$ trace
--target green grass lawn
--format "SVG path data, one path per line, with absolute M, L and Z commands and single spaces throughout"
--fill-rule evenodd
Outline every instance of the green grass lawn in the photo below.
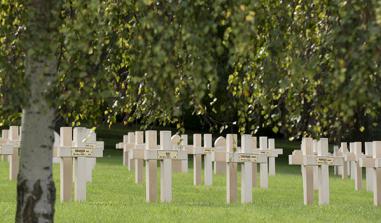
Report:
M 146 204 L 145 199 L 145 185 L 135 185 L 133 174 L 122 166 L 121 151 L 107 150 L 104 158 L 99 159 L 93 175 L 93 182 L 88 184 L 87 201 L 82 203 L 71 202 L 63 204 L 59 203 L 59 165 L 54 166 L 54 175 L 57 191 L 56 222 L 191 222 L 286 222 L 381 222 L 381 208 L 374 207 L 372 201 L 372 194 L 365 191 L 354 192 L 354 184 L 352 180 L 343 181 L 337 177 L 331 177 L 330 182 L 331 189 L 330 205 L 321 207 L 317 205 L 317 192 L 315 196 L 315 205 L 307 207 L 303 205 L 302 180 L 299 167 L 293 167 L 286 165 L 285 155 L 277 165 L 277 176 L 270 177 L 269 182 L 270 187 L 267 191 L 257 188 L 253 189 L 254 203 L 247 205 L 236 204 L 232 205 L 226 205 L 225 176 L 214 176 L 214 183 L 212 187 L 201 186 L 193 187 L 193 178 L 191 169 L 188 174 L 174 174 L 173 183 L 173 202 L 169 204 Z M 15 202 L 15 182 L 8 181 L 8 165 L 3 160 L 0 164 L 0 223 L 14 222 Z

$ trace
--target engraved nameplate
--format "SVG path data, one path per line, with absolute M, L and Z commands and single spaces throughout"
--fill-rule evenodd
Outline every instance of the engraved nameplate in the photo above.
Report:
M 85 157 L 92 156 L 93 154 L 92 149 L 86 148 L 74 148 L 76 149 L 72 149 L 71 153 L 73 157 L 79 157 L 77 156 Z
M 157 151 L 157 155 L 158 159 L 177 159 L 178 157 L 178 152 L 176 151 Z
M 210 153 L 215 151 L 214 148 L 204 148 L 204 152 L 206 153 Z
M 270 151 L 268 150 L 258 150 L 260 154 L 269 155 L 270 153 Z
M 257 155 L 253 154 L 239 154 L 238 160 L 241 162 L 257 162 Z
M 316 160 L 318 165 L 333 165 L 334 163 L 334 158 L 330 157 L 321 157 L 319 158 L 318 156 L 317 160 Z

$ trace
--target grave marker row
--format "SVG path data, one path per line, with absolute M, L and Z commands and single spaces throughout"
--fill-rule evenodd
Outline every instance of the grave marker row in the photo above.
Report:
M 95 158 L 103 156 L 104 143 L 96 141 L 95 133 L 88 129 L 79 127 L 73 129 L 70 127 L 62 127 L 60 130 L 60 145 L 57 151 L 57 156 L 61 159 L 60 172 L 60 182 L 61 180 L 60 197 L 62 202 L 71 200 L 72 194 L 72 184 L 74 179 L 74 201 L 86 201 L 86 183 L 91 181 L 93 168 L 95 167 Z
M 202 174 L 201 176 L 202 168 L 202 158 L 204 155 L 204 177 L 205 185 L 210 186 L 213 182 L 213 165 L 215 173 L 226 173 L 226 158 L 225 143 L 223 138 L 217 139 L 213 148 L 212 143 L 212 134 L 204 134 L 204 143 L 202 144 L 202 134 L 193 134 L 193 145 L 188 145 L 187 141 L 188 137 L 185 135 L 180 136 L 176 135 L 172 137 L 172 145 L 178 145 L 178 149 L 184 149 L 189 154 L 193 156 L 194 168 L 194 185 L 201 185 Z M 129 168 L 131 169 L 135 169 L 136 183 L 142 183 L 143 179 L 141 172 L 143 168 L 142 164 L 143 156 L 141 151 L 144 147 L 143 139 L 137 146 L 131 138 L 135 134 L 143 135 L 143 132 L 136 132 L 134 133 L 129 133 L 128 140 L 124 136 L 124 142 L 117 145 L 118 148 L 124 148 L 124 160 L 130 160 L 125 162 L 129 166 L 133 166 L 131 160 L 136 162 L 135 168 Z M 275 158 L 280 154 L 269 154 L 268 158 L 268 162 L 261 166 L 260 174 L 262 175 L 261 188 L 267 188 L 268 186 L 267 179 L 269 175 L 275 175 Z M 173 160 L 173 172 L 187 172 L 187 164 L 188 160 Z M 275 139 L 267 139 L 267 137 L 260 137 L 260 146 L 264 148 L 261 150 L 275 149 Z M 253 185 L 256 186 L 256 179 L 257 165 L 253 165 Z M 253 136 L 255 148 L 257 143 L 256 138 Z M 135 152 L 135 156 L 130 155 Z M 220 170 L 225 167 L 224 171 Z M 138 138 L 144 138 L 142 136 Z
M 294 150 L 292 154 L 289 157 L 289 165 L 301 165 L 302 167 L 303 188 L 304 194 L 304 204 L 309 205 L 313 203 L 314 179 L 314 167 L 317 167 L 318 174 L 317 176 L 318 180 L 319 200 L 319 205 L 324 205 L 329 203 L 329 166 L 344 166 L 344 157 L 339 157 L 331 155 L 328 151 L 328 138 L 321 138 L 317 143 L 317 154 L 314 154 L 313 150 L 314 144 L 313 140 L 310 138 L 303 138 L 301 148 L 302 146 L 302 150 Z

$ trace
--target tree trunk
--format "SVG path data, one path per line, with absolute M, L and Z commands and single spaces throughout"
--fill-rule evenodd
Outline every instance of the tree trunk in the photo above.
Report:
M 32 106 L 23 110 L 22 125 L 21 153 L 20 164 L 17 186 L 17 207 L 16 222 L 53 222 L 54 208 L 56 193 L 52 175 L 52 149 L 54 138 L 54 126 L 53 124 L 54 114 L 53 110 L 48 108 L 46 102 L 40 100 Z
M 24 38 L 26 57 L 25 77 L 29 88 L 28 103 L 23 107 L 20 153 L 20 165 L 17 186 L 17 203 L 16 222 L 54 222 L 54 208 L 56 197 L 56 191 L 52 175 L 52 162 L 54 134 L 54 122 L 55 110 L 48 98 L 49 93 L 57 76 L 57 52 L 59 40 L 58 29 L 60 23 L 58 14 L 62 1 L 32 0 L 25 5 L 27 15 L 25 39 Z

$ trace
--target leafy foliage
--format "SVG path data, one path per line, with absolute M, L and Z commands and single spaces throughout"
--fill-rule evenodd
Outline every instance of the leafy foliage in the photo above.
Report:
M 310 135 L 315 137 L 328 136 L 339 139 L 352 129 L 362 132 L 377 124 L 380 108 L 381 20 L 381 3 L 375 0 L 365 2 L 316 0 L 312 1 L 283 1 L 267 0 L 253 1 L 199 0 L 193 1 L 137 0 L 133 1 L 95 0 L 85 2 L 73 0 L 64 2 L 61 12 L 62 22 L 59 26 L 61 46 L 57 54 L 59 66 L 57 70 L 58 80 L 54 85 L 49 87 L 47 96 L 57 111 L 57 116 L 78 125 L 83 121 L 107 121 L 110 125 L 116 122 L 118 116 L 125 116 L 125 124 L 137 121 L 147 124 L 175 124 L 183 131 L 184 118 L 188 112 L 201 117 L 210 127 L 224 129 L 237 125 L 240 132 L 255 132 L 266 126 L 291 137 Z M 2 1 L 0 8 L 0 100 L 2 121 L 13 121 L 21 109 L 28 94 L 28 84 L 24 76 L 25 44 L 28 40 L 21 37 L 26 28 L 24 1 Z

